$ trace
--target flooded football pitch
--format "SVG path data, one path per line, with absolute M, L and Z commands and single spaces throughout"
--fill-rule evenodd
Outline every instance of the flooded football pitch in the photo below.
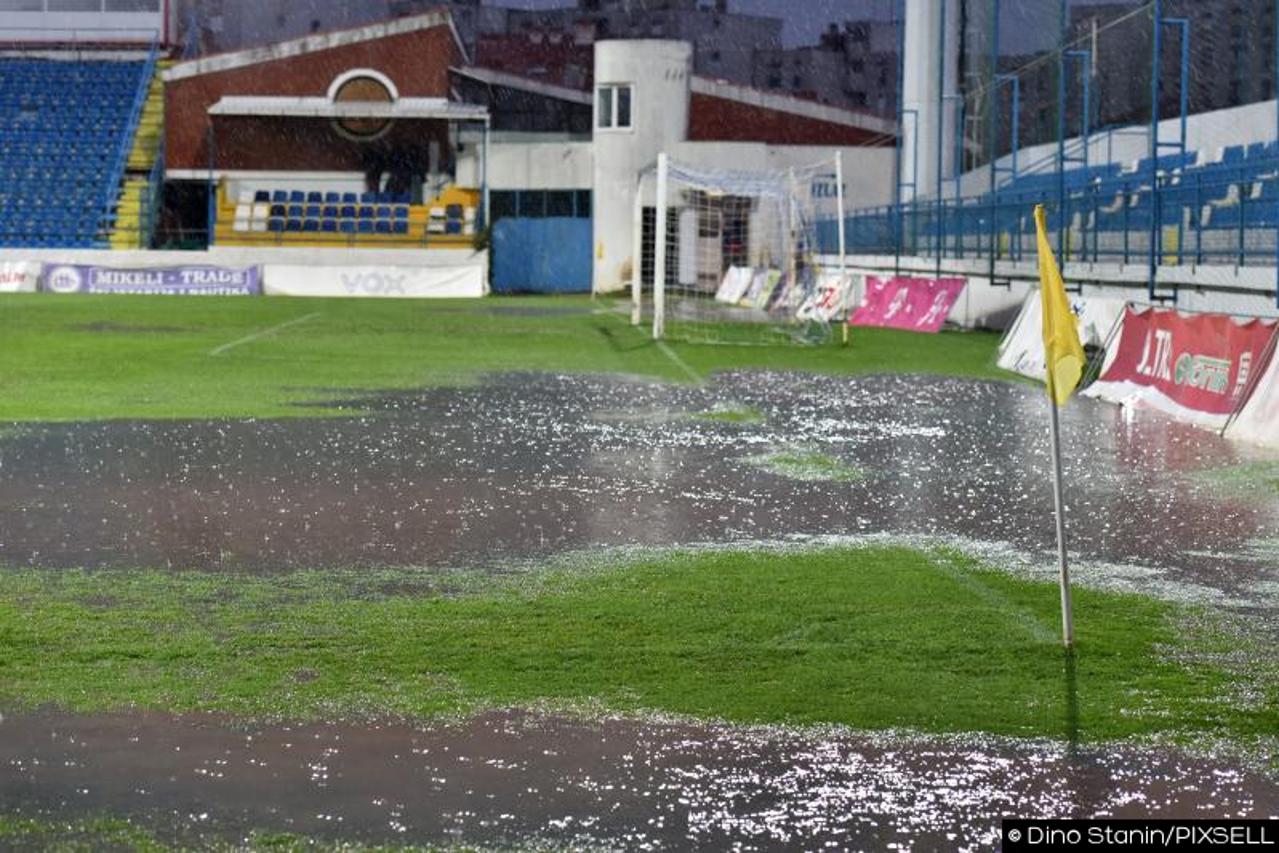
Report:
M 696 387 L 612 377 L 511 374 L 471 387 L 356 397 L 340 403 L 350 416 L 264 421 L 67 423 L 13 426 L 0 441 L 0 563 L 49 570 L 102 567 L 274 573 L 298 569 L 400 567 L 422 572 L 540 560 L 591 549 L 805 543 L 869 538 L 955 545 L 1022 572 L 1051 574 L 1054 542 L 1045 395 L 1027 385 L 901 376 L 852 378 L 742 371 L 719 375 Z M 17 714 L 0 721 L 0 802 L 26 816 L 129 815 L 178 839 L 267 829 L 365 841 L 640 849 L 988 848 L 1002 815 L 1271 815 L 1279 813 L 1279 786 L 1232 761 L 1131 746 L 1101 747 L 995 739 L 732 727 L 691 721 L 597 718 L 503 710 L 452 723 L 257 725 L 210 716 Z M 1079 399 L 1063 411 L 1070 544 L 1082 582 L 1227 607 L 1274 631 L 1279 590 L 1279 493 L 1263 475 L 1277 459 L 1192 427 Z

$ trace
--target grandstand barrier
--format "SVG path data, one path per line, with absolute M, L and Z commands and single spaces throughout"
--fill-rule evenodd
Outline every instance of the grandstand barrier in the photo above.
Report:
M 849 325 L 890 327 L 910 331 L 934 333 L 941 329 L 967 282 L 962 278 L 941 278 L 937 279 L 904 277 L 882 278 L 868 275 L 865 280 L 863 297 L 860 304 L 848 319 Z
M 1276 346 L 1279 346 L 1279 330 L 1272 339 L 1265 367 L 1253 384 L 1251 391 L 1225 429 L 1224 434 L 1229 438 L 1272 447 L 1279 447 L 1279 358 L 1275 357 Z
M 74 293 L 156 295 L 257 295 L 262 293 L 259 268 L 254 266 L 236 268 L 208 265 L 191 265 L 151 268 L 128 268 L 66 264 L 47 266 L 43 279 L 43 290 L 61 294 Z
M 0 261 L 0 293 L 36 292 L 43 265 L 36 261 Z
M 1000 368 L 1042 381 L 1046 381 L 1046 373 L 1042 331 L 1042 311 L 1040 291 L 1036 289 L 1028 293 L 1020 313 L 1000 343 L 997 364 Z M 1086 348 L 1104 349 L 1123 314 L 1126 302 L 1121 299 L 1070 294 L 1070 304 L 1077 318 L 1080 338 Z
M 1158 409 L 1180 420 L 1213 429 L 1223 429 L 1236 409 L 1245 404 L 1254 371 L 1263 371 L 1277 323 L 1273 320 L 1242 319 L 1223 314 L 1189 314 L 1170 309 L 1127 305 L 1121 317 L 1117 343 L 1109 349 L 1099 379 L 1080 393 L 1125 406 Z

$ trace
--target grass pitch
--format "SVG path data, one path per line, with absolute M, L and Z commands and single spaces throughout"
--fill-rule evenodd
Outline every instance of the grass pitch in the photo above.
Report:
M 114 571 L 86 572 L 10 571 L 0 594 L 0 704 L 94 711 L 135 707 L 173 711 L 215 711 L 258 718 L 427 717 L 533 703 L 637 713 L 650 710 L 747 723 L 835 723 L 860 728 L 1106 739 L 1143 735 L 1243 739 L 1279 730 L 1279 694 L 1274 683 L 1250 686 L 1264 701 L 1236 702 L 1231 674 L 1199 659 L 1177 625 L 1195 613 L 1140 596 L 1077 590 L 1076 619 L 1080 640 L 1072 686 L 1059 642 L 1056 586 L 1017 579 L 962 558 L 898 548 L 844 548 L 823 550 L 674 552 L 624 561 L 605 553 L 566 570 L 541 570 L 517 575 L 307 572 L 276 576 Z
M 0 421 L 90 420 L 124 418 L 291 417 L 333 413 L 329 408 L 299 407 L 296 403 L 346 399 L 365 391 L 470 383 L 489 371 L 621 372 L 686 383 L 690 378 L 681 361 L 702 377 L 713 371 L 747 367 L 832 373 L 912 372 L 1009 379 L 993 365 L 998 336 L 987 332 L 947 332 L 929 338 L 892 330 L 858 329 L 849 348 L 834 342 L 814 347 L 788 345 L 740 347 L 672 343 L 656 347 L 644 328 L 631 327 L 612 300 L 577 297 L 532 297 L 458 301 L 291 299 L 227 297 L 107 296 L 58 297 L 46 294 L 19 294 L 0 297 Z

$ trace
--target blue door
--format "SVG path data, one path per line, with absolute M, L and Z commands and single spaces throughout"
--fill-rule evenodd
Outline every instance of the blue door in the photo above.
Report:
M 503 217 L 492 228 L 492 291 L 499 293 L 523 292 L 540 293 L 555 293 L 590 292 L 592 281 L 592 219 L 585 217 L 559 217 L 537 218 Z

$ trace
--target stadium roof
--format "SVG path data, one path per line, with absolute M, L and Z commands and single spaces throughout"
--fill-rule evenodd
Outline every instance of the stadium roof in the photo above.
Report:
M 897 131 L 895 122 L 867 113 L 823 104 L 785 94 L 769 92 L 722 80 L 693 75 L 690 81 L 692 94 L 723 99 L 774 112 L 787 113 L 807 119 L 841 125 L 880 134 L 895 135 Z
M 451 67 L 449 72 L 489 85 L 520 90 L 550 98 L 589 106 L 592 102 L 592 92 L 549 83 L 509 72 L 474 66 Z
M 326 32 L 286 41 L 226 53 L 214 54 L 194 60 L 176 63 L 162 74 L 164 81 L 172 81 L 286 59 L 326 50 L 405 34 L 441 26 L 448 26 L 461 56 L 469 63 L 469 56 L 448 10 L 436 9 L 424 13 L 349 29 Z
M 487 108 L 477 105 L 452 102 L 442 98 L 407 97 L 391 102 L 335 102 L 326 97 L 230 96 L 225 96 L 208 108 L 209 114 L 219 116 L 295 117 L 310 118 L 353 118 L 440 119 L 455 121 L 487 121 L 489 117 Z

